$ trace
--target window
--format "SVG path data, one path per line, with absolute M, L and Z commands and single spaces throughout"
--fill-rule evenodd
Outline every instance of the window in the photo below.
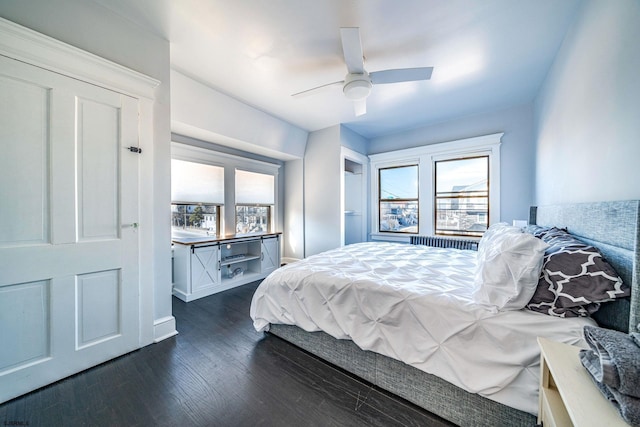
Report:
M 247 171 L 236 169 L 235 178 L 235 185 L 236 233 L 241 234 L 267 232 L 271 232 L 272 228 L 272 213 L 275 197 L 275 175 Z
M 188 161 L 172 159 L 171 164 L 172 168 L 171 185 L 171 216 L 172 232 L 194 233 L 212 236 L 220 234 L 220 208 L 224 203 L 224 171 L 223 167 Z
M 480 237 L 491 223 L 500 222 L 500 149 L 502 133 L 487 135 L 374 154 L 370 155 L 371 209 L 371 240 L 409 242 L 411 234 L 463 236 L 474 238 Z
M 213 234 L 225 236 L 263 232 L 273 232 L 279 222 L 280 214 L 278 210 L 278 171 L 281 165 L 219 152 L 174 141 L 171 145 L 172 163 L 172 232 L 183 235 L 194 232 Z
M 411 165 L 409 166 L 403 166 L 379 169 L 379 231 L 387 232 L 410 233 L 418 233 L 418 209 L 419 205 L 418 176 L 418 165 Z
M 469 158 L 434 161 L 435 174 L 435 198 L 434 202 L 435 212 L 435 234 L 440 235 L 474 236 L 480 237 L 487 228 L 489 221 L 489 155 Z
M 220 228 L 219 226 L 220 206 L 216 205 L 200 204 L 177 204 L 173 203 L 171 206 L 171 219 L 172 231 L 191 232 L 213 236 L 219 235 Z
M 271 216 L 271 206 L 247 205 L 236 205 L 236 233 L 241 234 L 266 232 L 270 232 Z

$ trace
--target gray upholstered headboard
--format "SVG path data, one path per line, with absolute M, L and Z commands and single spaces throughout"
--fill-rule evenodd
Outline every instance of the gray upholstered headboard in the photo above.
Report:
M 594 317 L 601 326 L 627 332 L 640 331 L 640 200 L 586 203 L 531 207 L 529 223 L 544 226 L 553 226 L 565 228 L 573 235 L 585 242 L 598 248 L 602 254 L 616 270 L 625 283 L 631 286 L 631 298 L 604 304 Z

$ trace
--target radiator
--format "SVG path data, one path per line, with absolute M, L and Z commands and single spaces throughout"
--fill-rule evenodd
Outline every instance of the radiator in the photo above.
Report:
M 410 243 L 416 245 L 423 245 L 444 248 L 452 248 L 466 250 L 477 250 L 478 246 L 478 241 L 472 240 L 445 237 L 427 236 L 410 236 Z

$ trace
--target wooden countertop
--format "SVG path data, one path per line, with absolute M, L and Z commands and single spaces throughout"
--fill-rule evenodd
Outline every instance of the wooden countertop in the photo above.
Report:
M 188 245 L 188 246 L 202 244 L 223 243 L 227 243 L 234 241 L 250 240 L 263 237 L 274 237 L 282 234 L 282 232 L 275 232 L 271 233 L 260 233 L 240 234 L 236 234 L 224 236 L 186 236 L 172 235 L 171 241 L 175 244 Z

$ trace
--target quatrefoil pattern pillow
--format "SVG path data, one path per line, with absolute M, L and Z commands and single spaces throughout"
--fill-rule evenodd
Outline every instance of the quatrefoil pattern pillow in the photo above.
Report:
M 564 230 L 553 228 L 541 233 L 541 239 L 550 245 L 545 252 L 541 274 L 535 293 L 526 307 L 530 310 L 558 317 L 568 317 L 589 316 L 599 309 L 601 303 L 628 296 L 630 292 L 629 288 L 625 286 L 613 267 L 606 261 L 595 247 L 586 244 L 572 236 Z

